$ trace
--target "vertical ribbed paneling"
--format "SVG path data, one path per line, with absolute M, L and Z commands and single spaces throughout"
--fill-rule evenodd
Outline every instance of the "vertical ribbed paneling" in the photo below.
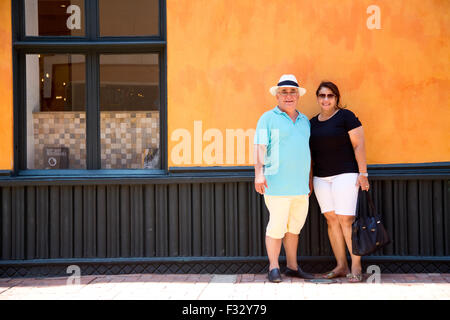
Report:
M 179 209 L 179 231 L 180 253 L 181 256 L 191 256 L 192 254 L 193 233 L 192 230 L 192 186 L 189 184 L 180 184 L 179 187 L 179 199 L 178 203 Z
M 126 185 L 122 185 L 119 189 L 119 195 L 120 203 L 119 208 L 120 214 L 119 212 L 120 220 L 119 228 L 120 240 L 120 257 L 131 257 L 131 248 L 130 221 L 131 217 L 130 210 L 130 190 L 129 192 L 130 187 Z
M 34 259 L 36 256 L 36 188 L 31 186 L 26 188 L 26 233 L 24 236 L 26 239 L 26 259 Z M 70 243 L 71 247 L 72 247 L 73 243 Z M 71 187 L 68 188 L 71 189 Z
M 408 234 L 407 242 L 408 244 L 408 252 L 413 255 L 419 255 L 420 249 L 420 231 L 419 208 L 419 202 L 418 185 L 417 181 L 410 181 L 407 185 L 407 212 Z M 422 232 L 426 232 L 423 229 Z
M 106 229 L 107 257 L 119 257 L 120 255 L 120 199 L 119 195 L 120 187 L 118 186 L 106 186 L 106 221 L 107 227 Z
M 25 241 L 24 237 L 25 225 L 25 188 L 23 187 L 12 188 L 12 213 L 11 217 L 12 221 L 12 249 L 11 251 L 13 259 L 25 259 Z
M 418 186 L 419 188 L 418 193 L 419 203 L 418 207 L 419 209 L 419 223 L 420 227 L 419 236 L 420 246 L 419 255 L 425 255 L 423 256 L 433 255 L 433 218 L 434 214 L 433 210 L 432 191 L 432 181 L 420 181 Z
M 444 255 L 450 255 L 450 180 L 448 181 L 443 181 L 442 185 L 443 189 L 443 206 L 444 226 L 444 232 L 445 250 Z
M 155 185 L 148 185 L 144 187 L 144 224 L 145 228 L 144 233 L 144 255 L 148 257 L 152 257 L 156 255 L 156 240 L 155 211 L 156 210 L 155 203 Z
M 192 234 L 193 248 L 192 252 L 193 256 L 202 256 L 202 225 L 201 216 L 202 218 L 201 211 L 201 185 L 195 182 L 192 186 Z
M 1 218 L 2 218 L 1 225 L 1 236 L 2 246 L 1 244 L 2 251 L 1 258 L 6 260 L 7 259 L 12 259 L 11 248 L 12 233 L 11 226 L 12 221 L 11 220 L 12 215 L 11 212 L 11 188 L 6 187 L 2 188 L 1 197 L 2 203 L 1 207 L 2 211 Z
M 178 185 L 172 184 L 168 186 L 168 206 L 167 210 L 168 214 L 168 233 L 167 237 L 168 242 L 169 256 L 178 256 L 179 254 L 179 202 Z
M 393 210 L 396 214 L 394 216 L 394 230 L 393 232 L 394 236 L 392 239 L 394 247 L 394 254 L 398 255 L 402 255 L 408 253 L 408 231 L 407 190 L 407 185 L 406 181 L 401 181 L 397 182 L 393 182 L 394 186 L 393 200 Z
M 38 186 L 36 192 L 36 252 L 36 257 L 41 259 L 45 259 L 49 258 L 49 227 L 50 223 L 49 218 L 49 187 L 45 186 Z
M 215 184 L 214 201 L 215 225 L 214 224 L 215 238 L 215 256 L 226 256 L 226 244 L 225 246 L 227 236 L 225 230 L 225 184 L 220 183 Z
M 226 248 L 226 256 L 238 256 L 238 234 L 236 231 L 238 230 L 237 219 L 237 198 L 236 183 L 227 183 L 225 186 L 225 218 Z
M 167 185 L 157 185 L 155 189 L 156 193 L 155 199 L 156 201 L 156 256 L 168 256 L 168 245 L 169 241 L 168 224 L 168 209 L 167 200 L 168 202 L 167 193 Z
M 247 183 L 247 188 L 246 192 L 249 198 L 249 256 L 259 256 L 263 255 L 262 247 L 264 242 L 264 238 L 262 236 L 262 218 L 263 212 L 261 208 L 261 198 L 254 190 L 253 183 Z
M 107 203 L 106 190 L 106 186 L 101 185 L 97 187 L 96 197 L 97 217 L 97 221 L 96 225 L 97 229 L 97 257 L 102 258 L 107 258 L 107 225 L 108 227 L 107 218 Z
M 83 257 L 91 258 L 96 257 L 97 249 L 96 251 L 97 243 L 97 239 L 96 235 L 97 231 L 96 224 L 96 207 L 96 186 L 84 186 L 83 189 Z
M 60 190 L 60 205 L 61 237 L 60 235 L 61 243 L 61 258 L 69 258 L 73 257 L 73 229 L 74 231 L 73 222 L 73 196 L 72 187 L 68 186 L 62 186 Z
M 134 257 L 140 257 L 144 256 L 144 213 L 143 190 L 143 186 L 139 185 L 129 187 L 131 191 L 130 195 L 131 201 L 130 205 L 131 217 L 131 255 Z
M 60 189 L 57 185 L 49 187 L 50 197 L 49 203 L 50 203 L 49 223 L 50 235 L 49 243 L 50 251 L 50 258 L 55 259 L 60 257 L 60 245 L 61 243 L 60 234 Z
M 237 183 L 237 195 L 238 199 L 237 204 L 238 208 L 238 256 L 249 256 L 249 236 L 250 232 L 249 227 L 249 202 L 248 183 L 242 182 Z
M 379 204 L 378 207 L 383 215 L 383 222 L 386 228 L 390 238 L 391 242 L 383 249 L 383 253 L 390 255 L 394 255 L 394 241 L 391 240 L 394 239 L 394 235 L 393 231 L 395 226 L 394 223 L 394 219 L 395 213 L 393 203 L 394 203 L 393 190 L 393 185 L 392 181 L 376 181 L 376 186 L 373 185 L 372 187 L 378 190 L 378 194 L 381 194 L 382 201 L 381 206 Z
M 113 185 L 1 187 L 0 192 L 1 259 L 95 258 L 122 257 L 215 256 L 265 256 L 265 230 L 269 216 L 263 197 L 254 191 L 253 182 L 230 182 L 226 183 L 194 183 L 151 185 Z M 372 182 L 372 193 L 377 208 L 382 214 L 392 242 L 376 255 L 444 256 L 450 254 L 449 182 L 440 180 L 378 180 Z M 309 215 L 300 236 L 299 251 L 300 256 L 328 256 L 332 254 L 327 232 L 327 225 L 313 193 L 310 199 Z
M 215 243 L 214 206 L 214 187 L 212 183 L 207 183 L 202 185 L 201 186 L 201 204 L 202 238 L 202 256 L 213 256 L 214 254 Z

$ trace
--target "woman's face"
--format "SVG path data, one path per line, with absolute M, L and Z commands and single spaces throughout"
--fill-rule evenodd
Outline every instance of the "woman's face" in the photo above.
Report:
M 327 111 L 332 111 L 336 109 L 337 103 L 337 98 L 335 94 L 328 88 L 327 87 L 323 87 L 319 90 L 317 98 L 318 103 L 322 110 Z

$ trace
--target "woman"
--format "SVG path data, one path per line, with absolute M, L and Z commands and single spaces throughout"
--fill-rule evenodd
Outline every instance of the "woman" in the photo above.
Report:
M 310 145 L 313 164 L 313 183 L 316 197 L 327 222 L 329 239 L 338 265 L 324 277 L 329 279 L 343 276 L 347 276 L 350 282 L 362 282 L 362 276 L 361 257 L 352 254 L 352 245 L 351 241 L 352 225 L 355 215 L 359 187 L 363 190 L 369 190 L 370 185 L 368 179 L 365 151 L 364 133 L 361 123 L 352 111 L 342 108 L 340 104 L 340 94 L 336 85 L 331 82 L 322 82 L 316 92 L 317 101 L 320 107 L 320 114 L 310 119 L 311 127 Z M 351 270 L 349 270 L 346 255 L 346 244 L 352 258 Z

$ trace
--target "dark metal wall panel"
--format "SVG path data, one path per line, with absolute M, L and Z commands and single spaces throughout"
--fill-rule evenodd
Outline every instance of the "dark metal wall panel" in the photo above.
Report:
M 106 255 L 111 258 L 120 256 L 120 197 L 119 199 L 120 187 L 118 186 L 107 186 L 106 189 L 106 242 L 107 246 Z
M 155 185 L 145 185 L 144 188 L 144 224 L 145 228 L 144 233 L 144 255 L 147 257 L 152 257 L 156 256 L 156 242 L 155 209 L 156 211 L 155 202 Z
M 168 236 L 169 252 L 169 256 L 178 256 L 179 254 L 179 200 L 178 185 L 174 184 L 168 185 Z
M 49 221 L 50 237 L 49 241 L 50 253 L 50 258 L 53 259 L 60 258 L 60 245 L 61 243 L 60 234 L 60 189 L 57 185 L 49 187 L 50 195 L 50 201 L 49 199 L 50 206 Z
M 122 185 L 119 190 L 120 196 L 119 194 L 120 203 L 119 207 L 120 215 L 119 233 L 120 241 L 120 257 L 131 257 L 131 246 L 130 223 L 130 193 L 129 189 L 130 187 L 126 185 Z
M 23 236 L 25 228 L 24 224 L 25 218 L 25 207 L 24 209 L 25 201 L 24 197 L 25 195 L 24 187 L 17 188 L 13 188 L 11 194 L 12 199 L 11 208 L 11 230 L 12 234 L 11 245 L 11 255 L 13 259 L 24 259 L 25 241 Z
M 43 259 L 49 258 L 49 247 L 50 243 L 49 234 L 49 228 L 50 224 L 49 217 L 49 188 L 45 186 L 37 186 L 36 209 L 36 240 L 37 244 L 36 253 L 36 257 Z
M 97 229 L 97 257 L 102 258 L 107 258 L 107 209 L 106 186 L 98 186 L 96 195 L 97 219 L 96 223 Z
M 74 238 L 73 242 L 74 248 L 74 257 L 79 258 L 83 257 L 83 186 L 73 186 L 73 195 L 74 199 L 73 206 L 73 211 L 74 219 L 73 217 L 74 229 Z
M 97 239 L 96 235 L 97 231 L 96 224 L 97 207 L 96 202 L 97 199 L 96 194 L 96 186 L 84 186 L 83 189 L 83 256 L 88 258 L 92 258 L 96 257 L 97 251 Z
M 167 185 L 157 185 L 156 188 L 156 256 L 168 256 L 168 245 L 169 241 L 168 224 L 168 214 L 167 210 L 168 208 L 167 203 L 168 199 L 167 194 Z
M 2 252 L 1 256 L 3 260 L 12 259 L 11 248 L 12 234 L 11 225 L 12 221 L 11 206 L 12 199 L 11 198 L 11 188 L 6 187 L 2 189 L 1 195 L 2 203 L 1 207 L 2 211 L 1 218 L 2 216 L 1 226 L 1 230 Z
M 265 230 L 269 216 L 263 197 L 255 192 L 252 181 L 235 182 L 163 184 L 145 185 L 68 185 L 0 187 L 1 260 L 12 260 L 88 258 L 173 257 L 228 257 L 265 256 Z M 372 182 L 372 194 L 378 210 L 383 214 L 384 222 L 393 241 L 374 255 L 383 256 L 445 256 L 450 254 L 449 182 L 445 180 L 379 180 Z M 310 199 L 310 208 L 307 220 L 300 236 L 299 249 L 300 256 L 332 256 L 332 251 L 328 240 L 327 225 L 313 193 Z
M 448 181 L 443 181 L 443 205 L 444 227 L 444 234 L 443 232 L 444 237 L 445 251 L 444 255 L 450 255 L 450 180 Z
M 225 223 L 226 245 L 226 256 L 238 256 L 238 245 L 237 232 L 238 228 L 237 221 L 237 206 L 236 183 L 228 183 L 225 187 Z
M 201 185 L 198 183 L 194 183 L 192 186 L 192 242 L 193 240 L 192 247 L 192 252 L 194 256 L 202 256 L 202 222 L 201 217 L 202 219 L 201 212 Z
M 144 257 L 144 217 L 143 186 L 141 185 L 136 186 L 131 186 L 130 189 L 131 194 L 130 195 L 131 201 L 130 205 L 131 217 L 131 255 L 134 257 Z
M 225 190 L 225 184 L 221 183 L 215 184 L 214 201 L 215 225 L 214 224 L 215 238 L 215 256 L 226 256 L 226 250 L 225 241 L 226 237 L 225 230 L 224 225 L 225 227 L 225 200 L 224 196 Z
M 246 256 L 250 255 L 249 248 L 249 236 L 250 232 L 249 227 L 249 202 L 248 183 L 242 182 L 237 183 L 237 194 L 238 202 L 237 200 L 238 210 L 238 256 Z
M 31 186 L 26 188 L 26 232 L 24 236 L 26 239 L 26 259 L 32 259 L 36 258 L 36 188 Z M 72 248 L 73 243 L 69 244 Z M 68 189 L 72 189 L 70 186 Z M 69 254 L 68 256 L 73 256 Z
M 73 221 L 73 189 L 68 186 L 62 186 L 60 192 L 61 223 L 61 258 L 69 258 L 73 257 L 73 232 L 74 228 Z M 104 203 L 103 201 L 98 201 L 97 204 Z
M 192 256 L 192 186 L 189 184 L 183 184 L 179 186 L 179 199 L 178 203 L 179 209 L 179 233 L 180 255 L 183 256 Z

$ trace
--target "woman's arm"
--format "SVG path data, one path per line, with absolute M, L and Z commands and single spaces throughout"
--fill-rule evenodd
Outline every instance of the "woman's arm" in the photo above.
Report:
M 360 127 L 353 129 L 348 132 L 354 151 L 359 170 L 359 175 L 357 183 L 357 186 L 360 186 L 362 190 L 369 190 L 370 185 L 368 180 L 367 173 L 366 153 L 365 148 L 365 143 L 363 127 L 361 125 Z

